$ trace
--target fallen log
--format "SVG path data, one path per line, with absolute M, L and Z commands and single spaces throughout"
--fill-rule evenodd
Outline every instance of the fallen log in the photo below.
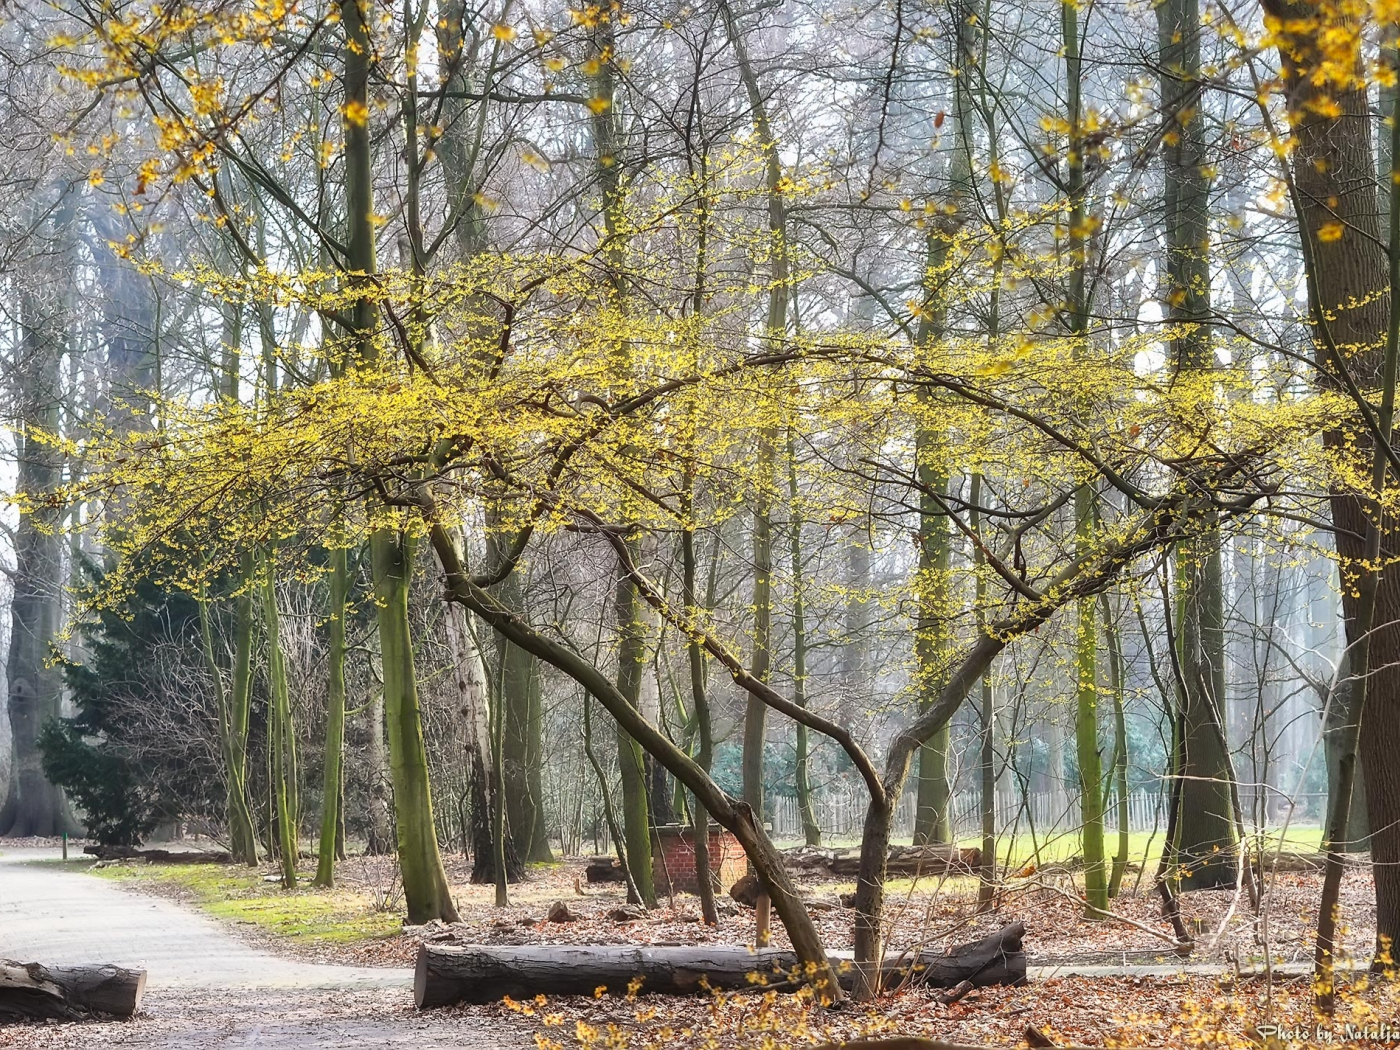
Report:
M 613 856 L 601 856 L 589 858 L 585 871 L 585 879 L 589 884 L 602 883 L 626 883 L 626 872 Z
M 643 993 L 683 995 L 719 990 L 791 988 L 803 982 L 795 951 L 741 946 L 670 947 L 556 945 L 509 947 L 424 944 L 419 948 L 414 981 L 415 1001 L 420 1010 L 459 1003 L 485 1004 L 507 998 L 531 998 L 537 995 L 595 995 L 601 986 L 612 994 L 625 994 L 634 986 Z M 908 982 L 951 988 L 969 981 L 974 987 L 1025 982 L 1027 961 L 1022 950 L 1023 925 L 1017 921 L 976 942 L 952 948 L 951 952 L 889 953 L 882 964 L 882 988 Z M 851 987 L 856 977 L 849 952 L 831 954 L 842 987 Z
M 886 864 L 886 877 L 919 876 L 934 876 L 951 873 L 966 874 L 977 871 L 981 865 L 981 850 L 976 848 L 962 848 L 945 844 L 891 848 Z M 856 876 L 859 872 L 860 859 L 859 851 L 848 854 L 837 854 L 831 866 L 831 871 L 837 876 Z
M 1321 852 L 1269 851 L 1262 855 L 1252 853 L 1250 859 L 1256 873 L 1266 875 L 1274 873 L 1322 873 L 1326 864 L 1327 855 Z M 1364 863 L 1364 858 L 1358 858 L 1352 863 L 1359 864 Z
M 227 851 L 146 849 L 124 846 L 89 845 L 83 848 L 83 853 L 103 861 L 118 860 L 144 860 L 151 863 L 180 864 L 195 864 L 200 863 L 223 864 L 231 863 L 231 854 Z
M 962 1044 L 924 1037 L 912 1036 L 879 1036 L 881 1037 L 858 1038 L 836 1042 L 828 1042 L 810 1046 L 807 1050 L 998 1050 L 998 1048 L 981 1044 Z M 1041 1046 L 1053 1047 L 1057 1050 L 1101 1050 L 1105 1049 L 1086 1046 L 1058 1045 L 1051 1042 L 1036 1044 L 1027 1042 L 1030 1047 Z M 1150 1045 L 1136 1048 L 1134 1050 L 1161 1050 Z
M 894 846 L 890 848 L 886 864 L 887 875 L 892 877 L 933 876 L 951 873 L 966 874 L 979 870 L 981 865 L 981 850 L 976 848 L 961 848 L 951 844 L 929 844 L 920 846 Z M 825 872 L 844 877 L 858 875 L 861 855 L 858 849 L 825 849 L 818 847 L 798 847 L 783 852 L 784 862 L 790 871 L 805 873 Z
M 147 973 L 109 965 L 95 965 L 64 967 L 46 967 L 37 963 L 24 963 L 0 959 L 0 1020 L 79 1020 L 99 1015 L 129 1018 L 140 1008 Z

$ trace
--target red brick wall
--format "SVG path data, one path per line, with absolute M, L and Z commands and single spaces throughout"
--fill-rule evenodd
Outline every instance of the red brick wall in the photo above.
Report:
M 670 889 L 682 892 L 698 893 L 692 836 L 689 827 L 677 829 L 675 825 L 653 830 L 653 875 L 658 895 L 664 895 Z M 737 839 L 722 827 L 714 826 L 709 831 L 709 859 L 716 890 L 725 893 L 747 870 L 744 852 Z

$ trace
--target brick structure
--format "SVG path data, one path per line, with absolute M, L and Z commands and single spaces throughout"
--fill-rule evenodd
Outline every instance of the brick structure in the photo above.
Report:
M 695 874 L 694 841 L 690 824 L 653 827 L 653 876 L 658 895 L 664 895 L 670 890 L 694 893 L 699 891 Z M 724 828 L 712 823 L 709 827 L 709 861 L 716 891 L 724 893 L 747 872 L 747 864 L 745 854 L 738 840 Z

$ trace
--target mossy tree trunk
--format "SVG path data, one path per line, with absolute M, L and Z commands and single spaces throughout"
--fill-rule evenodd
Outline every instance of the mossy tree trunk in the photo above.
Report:
M 602 198 L 602 254 L 607 268 L 611 307 L 621 315 L 627 310 L 628 282 L 625 270 L 627 234 L 625 230 L 622 139 L 616 89 L 615 11 L 599 17 L 589 36 L 597 68 L 593 76 L 590 128 L 597 157 L 597 176 Z M 652 872 L 652 846 L 648 798 L 648 782 L 643 750 L 618 720 L 617 747 L 622 786 L 622 821 L 629 868 L 639 901 L 650 908 L 658 904 Z M 619 569 L 613 604 L 617 636 L 617 690 L 634 708 L 638 708 L 647 659 L 648 614 L 626 574 Z M 624 339 L 613 346 L 613 379 L 621 389 L 632 383 L 630 351 Z M 640 547 L 638 537 L 630 536 L 627 543 L 634 557 Z
M 921 391 L 914 440 L 915 470 L 919 491 L 918 561 L 915 579 L 916 622 L 914 643 L 919 710 L 926 711 L 940 695 L 952 656 L 953 625 L 957 613 L 951 588 L 952 531 L 946 500 L 952 480 L 947 453 L 953 440 L 937 417 L 937 403 L 927 391 Z M 947 303 L 943 292 L 952 264 L 950 250 L 964 219 L 962 212 L 971 196 L 972 158 L 967 144 L 972 118 L 970 79 L 976 64 L 977 21 L 969 3 L 961 0 L 950 8 L 955 22 L 953 63 L 960 71 L 954 81 L 953 134 L 961 140 L 948 167 L 948 214 L 929 221 L 925 242 L 924 271 L 920 276 L 921 298 L 913 337 L 927 367 L 937 367 L 930 358 L 941 344 L 947 330 Z M 951 843 L 953 836 L 951 817 L 952 786 L 949 779 L 950 725 L 942 725 L 921 747 L 918 754 L 914 843 Z
M 281 644 L 280 616 L 276 597 L 275 550 L 268 550 L 264 557 L 257 576 L 267 650 L 269 689 L 271 703 L 268 729 L 272 794 L 280 868 L 284 887 L 291 890 L 297 886 L 299 803 L 296 737 L 284 656 Z
M 390 768 L 393 787 L 396 842 L 409 922 L 419 924 L 436 919 L 455 922 L 457 918 L 438 844 L 409 620 L 408 602 L 414 543 L 407 534 L 381 530 L 370 538 L 373 585 L 382 658 L 384 698 Z
M 1119 623 L 1114 619 L 1108 593 L 1104 592 L 1099 598 L 1106 643 L 1113 709 L 1114 739 L 1111 767 L 1116 804 L 1117 844 L 1110 872 L 1108 894 L 1110 898 L 1116 898 L 1120 891 L 1129 856 L 1129 821 L 1128 770 L 1129 759 L 1125 709 L 1125 664 L 1122 649 Z
M 1179 546 L 1176 563 L 1182 732 L 1172 771 L 1181 781 L 1176 837 L 1170 848 L 1185 889 L 1236 885 L 1238 849 L 1232 808 L 1230 767 L 1224 724 L 1226 695 L 1224 591 L 1219 528 L 1207 519 L 1194 537 Z M 1214 353 L 1210 338 L 1209 183 L 1201 93 L 1199 0 L 1164 0 L 1157 8 L 1162 109 L 1171 129 L 1163 144 L 1167 322 L 1172 325 L 1171 352 L 1174 368 L 1185 377 L 1214 369 Z
M 414 543 L 410 535 L 385 525 L 370 534 L 369 553 L 383 671 L 383 689 L 398 855 L 409 920 L 417 925 L 434 919 L 457 920 L 437 841 L 408 610 Z M 339 0 L 338 9 L 344 35 L 342 82 L 347 244 L 345 258 L 348 285 L 355 295 L 349 312 L 357 359 L 366 366 L 378 361 L 376 334 L 379 318 L 373 275 L 377 270 L 370 128 L 369 74 L 374 49 L 365 19 L 366 9 L 355 0 Z
M 805 563 L 802 540 L 803 518 L 798 487 L 796 442 L 793 429 L 789 427 L 787 433 L 788 493 L 789 498 L 791 571 L 792 577 L 792 610 L 794 702 L 804 709 L 808 703 L 806 694 L 808 643 L 805 616 Z M 821 843 L 821 831 L 816 815 L 810 771 L 810 751 L 808 727 L 799 722 L 796 727 L 794 780 L 805 845 L 818 847 Z
M 763 336 L 772 351 L 778 350 L 787 337 L 789 288 L 786 206 L 782 190 L 782 172 L 777 143 L 757 76 L 742 33 L 727 2 L 722 2 L 720 8 L 748 100 L 755 134 L 763 155 L 769 243 L 770 281 Z M 773 532 L 771 518 L 776 461 L 775 434 L 771 424 L 760 428 L 755 488 L 751 498 L 753 510 L 752 548 L 754 573 L 752 590 L 753 642 L 749 671 L 756 680 L 767 684 L 772 666 Z M 767 705 L 750 694 L 745 707 L 742 765 L 743 794 L 761 823 L 765 812 L 764 775 Z
M 349 586 L 348 556 L 345 547 L 337 545 L 330 550 L 329 606 L 327 619 L 328 641 L 327 719 L 323 773 L 322 811 L 318 847 L 318 864 L 314 885 L 330 888 L 334 883 L 334 867 L 337 856 L 336 844 L 342 801 L 342 769 L 346 707 L 345 667 L 347 598 Z

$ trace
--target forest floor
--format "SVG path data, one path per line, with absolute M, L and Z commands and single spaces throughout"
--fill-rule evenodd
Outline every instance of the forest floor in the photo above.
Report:
M 748 944 L 754 940 L 754 913 L 721 895 L 719 927 L 702 924 L 698 898 L 686 893 L 663 895 L 662 906 L 651 913 L 628 908 L 621 886 L 587 884 L 582 860 L 532 866 L 527 881 L 510 887 L 510 906 L 497 909 L 492 886 L 471 885 L 468 866 L 459 856 L 445 858 L 462 922 L 417 928 L 401 926 L 392 857 L 355 857 L 337 866 L 337 888 L 325 891 L 304 885 L 290 895 L 277 884 L 272 868 L 247 870 L 215 865 L 112 864 L 93 874 L 194 905 L 235 926 L 246 939 L 320 963 L 411 967 L 422 940 L 495 945 L 556 944 Z M 1174 956 L 1171 931 L 1147 879 L 1130 869 L 1109 921 L 1086 920 L 1078 900 L 1079 878 L 1072 866 L 1051 863 L 1029 875 L 1009 878 L 995 910 L 978 914 L 976 880 L 965 875 L 895 879 L 887 885 L 888 944 L 895 949 L 970 941 L 1012 920 L 1026 923 L 1026 950 L 1037 972 L 1164 968 L 1176 972 L 1185 965 Z M 1233 890 L 1198 891 L 1181 895 L 1182 916 L 1198 945 L 1189 963 L 1252 969 L 1265 963 L 1305 963 L 1310 959 L 1320 872 L 1278 872 L 1265 877 L 1259 915 Z M 1347 872 L 1343 883 L 1344 953 L 1365 957 L 1374 939 L 1371 903 L 1374 891 L 1369 871 L 1360 861 Z M 851 948 L 851 912 L 840 903 L 855 883 L 831 879 L 801 879 L 800 884 L 829 948 Z M 545 917 L 554 901 L 564 901 L 576 921 L 550 923 Z M 774 928 L 774 944 L 786 944 L 781 928 Z
M 422 940 L 500 944 L 573 943 L 654 944 L 751 943 L 753 914 L 727 901 L 716 930 L 698 922 L 698 901 L 682 894 L 638 918 L 611 918 L 625 903 L 619 888 L 586 885 L 581 861 L 534 867 L 505 910 L 494 908 L 492 887 L 471 886 L 461 862 L 449 862 L 463 922 L 401 929 L 391 859 L 355 858 L 341 866 L 336 890 L 287 893 L 257 872 L 214 866 L 113 865 L 82 875 L 92 864 L 14 852 L 7 842 L 0 857 L 0 956 L 26 947 L 10 933 L 14 914 L 46 927 L 47 961 L 65 961 L 55 943 L 93 948 L 92 930 L 121 924 L 183 947 L 184 957 L 221 959 L 205 977 L 150 982 L 143 1018 L 130 1025 L 12 1027 L 0 1030 L 0 1049 L 83 1045 L 324 1047 L 469 1046 L 612 1046 L 760 1045 L 762 1034 L 787 1033 L 793 1046 L 819 1038 L 893 1029 L 961 1042 L 1015 1045 L 1030 1024 L 1063 1041 L 1093 1044 L 1189 1046 L 1249 1042 L 1248 1033 L 1265 1022 L 1310 1026 L 1307 978 L 1259 979 L 1249 973 L 1267 953 L 1295 973 L 1308 956 L 1320 875 L 1280 873 L 1267 882 L 1261 920 L 1229 891 L 1184 894 L 1182 911 L 1200 946 L 1188 964 L 1173 956 L 1155 900 L 1142 890 L 1119 897 L 1113 910 L 1132 922 L 1085 922 L 1074 900 L 1075 875 L 1052 866 L 1011 882 L 996 912 L 975 914 L 975 885 L 970 878 L 900 880 L 891 885 L 891 947 L 962 942 L 1013 918 L 1026 923 L 1032 982 L 1023 988 L 980 989 L 950 1007 L 920 989 L 882 999 L 876 1012 L 824 1013 L 790 996 L 737 995 L 720 1000 L 584 999 L 415 1013 L 407 991 L 409 967 Z M 1371 881 L 1360 865 L 1346 876 L 1343 901 L 1347 950 L 1362 959 L 1370 943 Z M 850 914 L 838 905 L 849 884 L 817 880 L 803 885 L 807 898 L 833 906 L 815 913 L 831 948 L 849 947 Z M 1343 1008 L 1371 1022 L 1400 1022 L 1391 988 L 1362 991 Z M 565 923 L 542 921 L 553 901 L 563 900 L 577 920 Z M 274 976 L 290 967 L 298 976 L 278 987 Z M 259 976 L 227 974 L 248 962 Z

